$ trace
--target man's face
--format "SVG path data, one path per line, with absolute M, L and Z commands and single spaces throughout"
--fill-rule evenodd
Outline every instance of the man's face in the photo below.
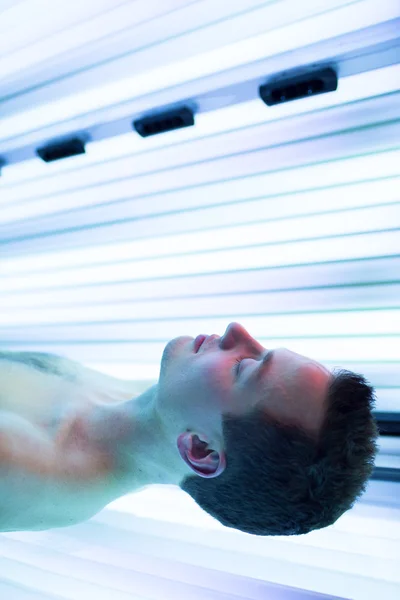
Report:
M 172 432 L 180 431 L 182 427 L 197 431 L 203 431 L 209 436 L 222 436 L 222 414 L 229 413 L 237 416 L 244 415 L 257 407 L 262 409 L 266 415 L 274 418 L 283 423 L 300 425 L 315 433 L 319 430 L 325 411 L 324 402 L 331 374 L 327 369 L 317 362 L 284 348 L 268 350 L 259 344 L 240 324 L 234 322 L 229 324 L 223 336 L 212 335 L 207 338 L 196 353 L 193 337 L 182 336 L 171 340 L 164 350 L 161 365 L 157 406 L 165 421 L 170 423 Z

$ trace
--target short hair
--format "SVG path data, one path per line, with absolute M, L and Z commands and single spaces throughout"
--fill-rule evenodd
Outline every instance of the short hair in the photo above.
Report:
M 224 472 L 216 478 L 205 478 L 195 475 L 186 476 L 178 486 L 193 498 L 200 507 L 224 525 L 250 534 L 267 536 L 280 535 L 299 535 L 331 525 L 346 511 L 350 509 L 366 489 L 367 482 L 372 473 L 378 448 L 376 443 L 379 432 L 372 410 L 376 401 L 373 389 L 362 375 L 341 369 L 332 375 L 326 398 L 326 411 L 318 434 L 314 435 L 298 426 L 286 425 L 266 417 L 259 409 L 246 416 L 223 415 L 223 431 L 227 464 Z

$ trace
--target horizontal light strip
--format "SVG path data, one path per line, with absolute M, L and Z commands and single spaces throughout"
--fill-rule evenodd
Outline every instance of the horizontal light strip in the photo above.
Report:
M 270 194 L 279 194 L 334 185 L 399 174 L 400 156 L 399 149 L 382 152 L 364 153 L 360 156 L 341 158 L 331 156 L 346 148 L 347 153 L 357 132 L 350 137 L 334 138 L 339 147 L 336 152 L 331 137 L 326 137 L 326 150 L 329 155 L 324 160 L 321 140 L 294 144 L 288 147 L 275 148 L 209 162 L 204 164 L 179 169 L 179 179 L 173 170 L 165 172 L 161 178 L 148 175 L 130 180 L 120 181 L 58 196 L 56 203 L 53 197 L 26 203 L 20 207 L 15 207 L 13 215 L 8 214 L 6 218 L 25 218 L 48 212 L 54 212 L 55 205 L 61 211 L 125 199 L 131 203 L 135 199 L 135 216 L 139 217 L 153 212 L 180 210 L 189 206 L 215 204 L 216 200 L 220 202 L 259 196 L 263 188 Z M 386 135 L 395 131 L 393 127 L 369 131 L 368 135 L 371 141 L 371 133 L 382 141 Z M 364 143 L 364 131 L 358 143 L 358 150 Z M 310 163 L 314 164 L 299 165 L 299 160 Z M 290 167 L 292 176 L 288 177 L 286 172 Z
M 400 387 L 396 387 L 380 388 L 376 387 L 376 394 L 377 398 L 376 411 L 391 412 L 399 412 L 400 417 Z M 400 369 L 400 363 L 397 365 L 393 365 L 394 369 Z M 375 385 L 372 380 L 371 381 L 372 384 Z
M 87 309 L 79 308 L 79 314 L 70 309 L 64 317 L 62 311 L 49 311 L 51 315 L 42 314 L 43 323 L 49 323 L 38 330 L 26 313 L 15 312 L 14 314 L 0 313 L 0 338 L 12 339 L 17 333 L 19 338 L 24 337 L 35 338 L 39 335 L 47 339 L 64 339 L 65 335 L 68 339 L 99 340 L 113 339 L 130 340 L 135 338 L 146 338 L 149 334 L 149 324 L 139 320 L 131 305 L 130 313 L 125 306 L 125 312 L 115 306 L 106 314 L 91 307 Z M 389 335 L 400 334 L 400 297 L 398 309 L 329 312 L 275 315 L 263 315 L 263 325 L 268 328 L 270 337 L 307 336 L 319 336 L 341 335 L 345 336 L 358 335 Z M 18 325 L 25 325 L 24 329 L 14 326 Z M 295 304 L 295 294 L 293 300 Z
M 400 472 L 400 456 L 378 456 L 375 461 L 374 465 L 378 468 L 386 468 L 399 469 Z M 398 409 L 400 412 L 400 400 L 398 403 Z
M 349 338 L 345 336 L 337 338 L 314 339 L 298 338 L 280 338 L 276 341 L 272 338 L 256 338 L 265 348 L 285 347 L 300 354 L 314 358 L 322 362 L 338 360 L 338 366 L 343 361 L 393 361 L 400 362 L 400 336 L 367 336 Z M 154 360 L 154 372 L 145 376 L 158 377 L 159 362 L 166 343 L 137 341 L 137 343 L 114 340 L 109 342 L 81 342 L 77 341 L 46 342 L 44 333 L 40 340 L 26 340 L 17 342 L 2 339 L 2 347 L 7 350 L 14 351 L 41 351 L 59 354 L 81 362 L 92 363 L 105 361 L 116 362 L 124 361 L 128 355 L 134 365 L 134 361 L 146 363 L 150 360 Z M 132 379 L 144 377 L 144 373 L 140 373 L 140 364 L 137 372 L 132 374 Z M 194 336 L 202 332 L 195 331 Z M 193 344 L 188 339 L 188 345 Z
M 3 278 L 1 291 L 24 290 L 63 287 L 67 285 L 83 285 L 91 283 L 143 280 L 159 277 L 166 277 L 201 273 L 228 272 L 240 269 L 251 269 L 272 266 L 294 265 L 312 261 L 317 255 L 319 262 L 344 259 L 351 259 L 400 254 L 400 229 L 393 231 L 386 231 L 342 237 L 321 239 L 270 245 L 255 248 L 219 251 L 213 251 L 210 259 L 210 253 L 205 252 L 197 254 L 135 261 L 107 266 L 99 266 L 70 271 L 53 272 L 51 278 L 47 273 L 43 275 L 39 274 L 27 275 L 23 278 Z
M 23 36 L 19 41 L 20 47 L 17 46 L 19 33 L 18 26 L 8 30 L 9 35 L 5 37 L 4 42 L 5 51 L 0 64 L 0 77 L 3 81 L 8 75 L 15 79 L 15 74 L 21 71 L 25 71 L 38 63 L 44 63 L 43 70 L 49 63 L 52 68 L 56 58 L 66 61 L 68 56 L 74 59 L 77 52 L 81 53 L 85 51 L 85 47 L 95 42 L 102 44 L 111 44 L 110 37 L 123 33 L 130 29 L 136 30 L 139 25 L 148 24 L 149 20 L 158 18 L 188 4 L 188 0 L 168 0 L 168 6 L 150 0 L 143 2 L 126 1 L 112 4 L 109 0 L 102 9 L 109 9 L 105 12 L 101 12 L 101 8 L 88 18 L 80 12 L 78 16 L 78 22 L 69 24 L 65 22 L 65 14 L 62 22 L 64 26 L 59 32 L 54 29 L 54 22 L 49 23 L 51 29 L 40 36 L 35 30 L 37 40 L 27 44 Z M 51 20 L 54 21 L 54 14 L 50 11 Z M 94 54 L 93 62 L 98 58 Z
M 400 255 L 377 258 L 362 258 L 358 260 L 345 260 L 246 270 L 225 273 L 222 279 L 220 274 L 207 274 L 146 281 L 127 281 L 114 284 L 103 284 L 72 286 L 55 289 L 43 289 L 39 291 L 30 291 L 29 296 L 22 292 L 0 294 L 0 308 L 5 309 L 20 307 L 27 309 L 61 306 L 68 309 L 73 305 L 102 305 L 127 302 L 137 310 L 149 300 L 159 300 L 166 307 L 172 307 L 175 302 L 184 297 L 185 307 L 200 297 L 205 310 L 209 307 L 207 297 L 212 291 L 214 304 L 212 310 L 216 311 L 221 298 L 231 295 L 229 304 L 234 306 L 236 293 L 239 301 L 244 290 L 246 294 L 263 292 L 263 302 L 267 312 L 293 306 L 287 299 L 290 294 L 296 293 L 296 305 L 299 310 L 326 309 L 345 308 L 348 302 L 348 308 L 373 306 L 374 298 L 378 298 L 382 301 L 380 284 L 391 283 L 384 288 L 388 307 L 397 293 L 397 285 L 393 281 L 399 282 L 400 264 Z M 362 297 L 365 303 L 361 305 L 358 285 L 363 285 Z M 232 308 L 240 315 L 241 307 Z M 341 286 L 345 286 L 341 302 Z M 310 292 L 315 296 L 315 304 L 312 300 Z
M 96 18 L 98 14 L 111 8 L 113 4 L 117 6 L 123 2 L 108 0 L 86 0 L 81 4 L 60 2 L 56 11 L 52 10 L 55 5 L 49 0 L 29 0 L 29 2 L 24 2 L 19 6 L 15 6 L 2 15 L 0 21 L 0 47 L 2 56 L 6 56 L 10 53 L 21 48 L 31 48 L 33 43 L 50 35 L 52 36 L 64 31 L 77 23 L 81 23 L 88 19 Z M 32 22 L 36 24 L 32 28 Z
M 155 291 L 153 297 L 142 302 L 133 296 L 130 302 L 119 302 L 118 287 L 113 288 L 114 294 L 111 303 L 105 304 L 97 289 L 83 288 L 77 303 L 70 299 L 70 290 L 62 289 L 65 304 L 70 300 L 69 305 L 58 308 L 52 306 L 52 292 L 48 292 L 40 308 L 32 309 L 29 302 L 31 294 L 25 296 L 24 310 L 17 310 L 12 305 L 13 295 L 2 297 L 0 319 L 2 326 L 21 326 L 57 323 L 61 326 L 68 323 L 115 322 L 126 320 L 135 322 L 152 320 L 157 313 L 157 331 L 162 327 L 160 320 L 167 320 L 191 318 L 196 314 L 200 301 L 203 316 L 222 314 L 228 319 L 236 319 L 243 311 L 243 302 L 252 307 L 253 313 L 268 315 L 291 315 L 297 318 L 300 314 L 305 319 L 311 318 L 311 314 L 325 314 L 329 312 L 354 311 L 377 310 L 389 310 L 399 306 L 400 290 L 399 284 L 325 288 L 271 292 L 260 290 L 256 292 L 221 294 L 210 285 L 208 289 L 208 293 L 179 296 L 179 289 L 174 297 L 157 296 Z M 238 275 L 238 287 L 242 281 Z
M 382 456 L 400 456 L 400 438 L 395 436 L 380 436 L 378 443 L 379 449 L 379 454 Z M 386 391 L 385 389 L 380 391 Z
M 195 285 L 201 289 L 201 282 L 181 282 L 181 286 L 186 285 L 186 293 L 180 292 L 173 282 L 169 285 L 164 282 L 164 291 L 160 290 L 160 295 L 154 290 L 153 296 L 144 300 L 142 293 L 136 298 L 133 289 L 130 301 L 123 302 L 120 297 L 120 285 L 109 287 L 107 297 L 103 298 L 103 292 L 96 287 L 81 287 L 78 293 L 71 293 L 71 289 L 61 288 L 58 293 L 63 296 L 64 306 L 57 307 L 57 289 L 42 293 L 34 302 L 30 300 L 33 294 L 5 294 L 0 297 L 0 321 L 3 325 L 57 323 L 127 320 L 151 320 L 155 314 L 164 319 L 184 318 L 196 314 L 198 303 L 201 302 L 203 316 L 214 314 L 225 314 L 227 319 L 243 312 L 243 301 L 252 306 L 253 312 L 262 312 L 266 314 L 309 314 L 313 312 L 376 309 L 388 309 L 399 306 L 400 290 L 400 283 L 327 287 L 315 285 L 312 289 L 271 290 L 264 289 L 240 291 L 241 286 L 245 289 L 246 279 L 242 277 L 243 273 L 236 273 L 238 291 L 232 290 L 221 293 L 218 289 L 214 289 L 212 281 L 207 282 L 201 293 L 196 293 Z M 166 295 L 166 286 L 176 291 L 173 296 Z M 189 288 L 193 294 L 187 293 Z M 38 308 L 31 307 L 36 304 Z
M 103 340 L 111 339 L 128 340 L 148 337 L 154 327 L 158 334 L 158 338 L 163 336 L 163 328 L 159 321 L 163 319 L 163 309 L 158 307 L 158 319 L 153 327 L 136 313 L 135 305 L 115 306 L 108 307 L 108 311 L 94 307 L 74 309 L 51 310 L 45 309 L 41 312 L 42 320 L 35 322 L 43 324 L 38 330 L 28 311 L 0 312 L 0 338 L 5 339 L 37 338 L 37 336 L 50 340 L 64 339 Z M 357 311 L 343 311 L 331 312 L 322 310 L 314 313 L 286 314 L 263 315 L 263 325 L 268 328 L 270 337 L 306 336 L 357 335 L 387 335 L 400 334 L 400 295 L 397 309 L 384 309 Z M 157 304 L 149 302 L 149 319 L 155 313 Z M 293 310 L 297 308 L 294 294 L 293 301 Z M 231 318 L 226 313 L 226 319 Z M 260 299 L 260 309 L 262 304 Z M 180 318 L 184 318 L 183 313 Z
M 306 20 L 233 44 L 175 63 L 170 64 L 114 82 L 110 84 L 63 98 L 4 119 L 1 125 L 1 139 L 5 139 L 76 116 L 85 112 L 97 110 L 101 108 L 161 89 L 169 87 L 264 58 L 286 52 L 324 40 L 353 32 L 355 22 L 358 29 L 366 28 L 398 17 L 398 0 L 380 0 L 378 7 L 375 0 L 365 0 L 361 10 L 358 2 Z
M 17 273 L 31 268 L 36 271 L 48 268 L 108 262 L 104 258 L 104 247 L 113 261 L 136 257 L 135 242 L 127 241 L 133 239 L 138 240 L 152 236 L 165 238 L 165 231 L 174 232 L 174 236 L 210 229 L 210 222 L 215 227 L 222 222 L 225 228 L 253 222 L 256 213 L 259 222 L 310 215 L 334 213 L 348 209 L 366 206 L 395 204 L 400 201 L 400 177 L 384 179 L 314 190 L 309 190 L 286 194 L 267 194 L 263 197 L 251 198 L 230 204 L 228 198 L 218 196 L 218 205 L 199 207 L 195 212 L 196 219 L 194 224 L 192 204 L 182 208 L 177 219 L 175 212 L 163 213 L 162 200 L 154 198 L 148 210 L 154 211 L 150 220 L 136 214 L 140 209 L 137 202 L 124 202 L 76 212 L 63 213 L 45 218 L 19 222 L 0 228 L 0 238 L 6 243 L 26 246 L 31 253 L 34 249 L 41 254 L 29 257 L 11 257 L 0 273 Z M 63 240 L 67 240 L 67 246 L 84 235 L 87 245 L 84 252 L 81 248 L 60 250 L 55 249 L 50 253 L 42 248 L 40 238 L 49 234 L 53 236 L 55 232 L 60 232 L 58 248 L 63 246 Z M 39 236 L 39 240 L 29 240 L 31 236 Z M 157 209 L 161 210 L 159 216 L 155 218 Z M 12 253 L 9 245 L 8 254 Z M 103 243 L 98 244 L 99 237 Z
M 354 258 L 364 244 L 372 245 L 368 242 L 383 235 L 374 231 L 388 230 L 385 247 L 376 248 L 380 255 L 400 253 L 400 203 L 388 205 L 278 221 L 264 222 L 246 226 L 223 229 L 204 230 L 198 233 L 153 238 L 136 242 L 124 261 L 112 256 L 106 246 L 98 250 L 101 260 L 97 260 L 98 264 L 77 269 L 75 265 L 62 269 L 52 265 L 51 287 L 83 283 L 154 277 L 164 275 L 205 272 L 287 264 L 288 258 L 292 264 L 309 261 L 308 248 L 317 249 L 319 260 Z M 16 277 L 6 263 L 0 265 L 3 291 L 45 286 L 48 281 L 48 274 L 34 273 L 31 264 L 20 270 L 27 273 L 23 279 Z M 333 240 L 322 239 L 331 236 L 342 236 L 339 249 Z M 365 248 L 364 256 L 371 255 L 371 249 Z M 212 266 L 210 263 L 209 252 L 213 252 Z M 289 254 L 295 248 L 295 258 Z M 135 260 L 132 256 L 141 257 Z M 389 230 L 397 228 L 397 232 Z
M 235 245 L 234 240 L 239 238 L 242 245 L 267 239 L 272 242 L 278 239 L 296 237 L 301 230 L 303 238 L 317 231 L 320 236 L 326 229 L 327 223 L 330 231 L 340 222 L 339 232 L 344 233 L 351 228 L 351 221 L 344 227 L 343 219 L 353 219 L 353 230 L 359 230 L 357 220 L 363 220 L 363 227 L 368 229 L 368 214 L 372 215 L 372 221 L 377 228 L 379 221 L 383 226 L 389 223 L 393 226 L 400 215 L 400 177 L 383 180 L 365 182 L 348 187 L 342 186 L 296 193 L 286 197 L 282 194 L 251 200 L 232 206 L 221 205 L 196 211 L 196 230 L 193 231 L 193 212 L 189 209 L 186 214 L 179 214 L 179 230 L 175 214 L 160 217 L 153 235 L 142 240 L 136 238 L 144 235 L 143 224 L 138 219 L 129 224 L 131 235 L 136 241 L 94 245 L 88 233 L 87 247 L 70 250 L 56 251 L 21 257 L 11 257 L 0 266 L 0 272 L 2 276 L 26 272 L 36 272 L 49 269 L 110 263 L 154 255 L 167 248 L 171 254 L 185 247 L 185 253 L 195 249 L 207 250 L 207 239 L 218 249 Z M 115 219 L 117 206 L 109 207 L 108 219 Z M 221 221 L 225 227 L 215 236 L 215 225 Z M 158 236 L 159 230 L 175 232 L 169 236 Z M 68 226 L 67 215 L 59 224 L 65 230 Z M 254 221 L 254 214 L 262 225 L 244 225 Z M 38 230 L 43 232 L 47 223 L 39 222 Z M 19 236 L 29 232 L 20 226 Z M 342 211 L 353 207 L 361 207 L 357 210 Z M 128 216 L 125 211 L 120 214 L 126 220 Z M 118 225 L 110 224 L 109 229 L 115 229 Z M 18 232 L 10 228 L 9 235 Z M 380 216 L 376 222 L 374 217 L 377 212 Z M 378 199 L 380 206 L 367 206 L 376 204 Z M 92 223 L 96 223 L 94 212 Z M 191 233 L 180 233 L 183 229 Z M 241 227 L 234 227 L 240 221 Z M 390 216 L 385 222 L 385 214 Z M 257 236 L 257 228 L 262 233 Z M 127 224 L 121 223 L 125 229 Z M 210 229 L 210 222 L 214 227 Z M 394 216 L 393 222 L 390 215 Z
M 49 193 L 54 189 L 51 184 L 54 176 L 64 172 L 71 175 L 78 169 L 80 176 L 89 177 L 91 172 L 90 165 L 97 165 L 104 167 L 103 162 L 113 161 L 114 167 L 118 164 L 115 159 L 129 157 L 165 147 L 172 149 L 176 144 L 209 137 L 222 132 L 237 130 L 244 127 L 278 120 L 336 106 L 397 91 L 400 74 L 400 65 L 396 64 L 373 71 L 373 79 L 370 71 L 340 79 L 339 87 L 334 94 L 318 95 L 295 102 L 275 106 L 273 110 L 268 110 L 259 99 L 196 115 L 196 126 L 169 132 L 143 140 L 134 130 L 130 133 L 87 144 L 85 156 L 80 156 L 48 164 L 36 159 L 4 167 L 0 181 L 0 189 L 7 190 L 11 187 L 28 179 L 33 187 L 29 194 L 29 185 L 25 197 L 29 198 L 36 194 L 37 178 L 46 180 L 46 189 Z M 101 167 L 95 171 L 98 178 L 93 181 L 104 180 Z M 7 195 L 3 193 L 0 202 L 6 202 Z M 20 187 L 19 192 L 19 199 L 24 188 Z M 68 177 L 64 184 L 69 185 Z

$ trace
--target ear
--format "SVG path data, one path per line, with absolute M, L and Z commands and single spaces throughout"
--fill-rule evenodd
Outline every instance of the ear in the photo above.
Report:
M 177 447 L 182 458 L 198 476 L 205 478 L 213 478 L 218 476 L 226 469 L 226 459 L 224 451 L 218 452 L 208 448 L 207 442 L 201 441 L 198 435 L 192 432 L 186 432 L 179 435 L 177 442 Z

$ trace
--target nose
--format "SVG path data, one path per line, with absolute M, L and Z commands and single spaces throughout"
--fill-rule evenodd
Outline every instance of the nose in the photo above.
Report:
M 229 350 L 238 344 L 242 344 L 247 349 L 252 352 L 261 353 L 265 350 L 262 345 L 257 342 L 242 325 L 236 322 L 231 322 L 228 326 L 223 336 L 219 340 L 220 349 Z
M 236 343 L 243 341 L 248 341 L 253 340 L 249 334 L 243 326 L 236 322 L 231 322 L 228 326 L 224 334 L 220 339 L 220 344 L 221 348 L 225 349 L 229 349 Z

